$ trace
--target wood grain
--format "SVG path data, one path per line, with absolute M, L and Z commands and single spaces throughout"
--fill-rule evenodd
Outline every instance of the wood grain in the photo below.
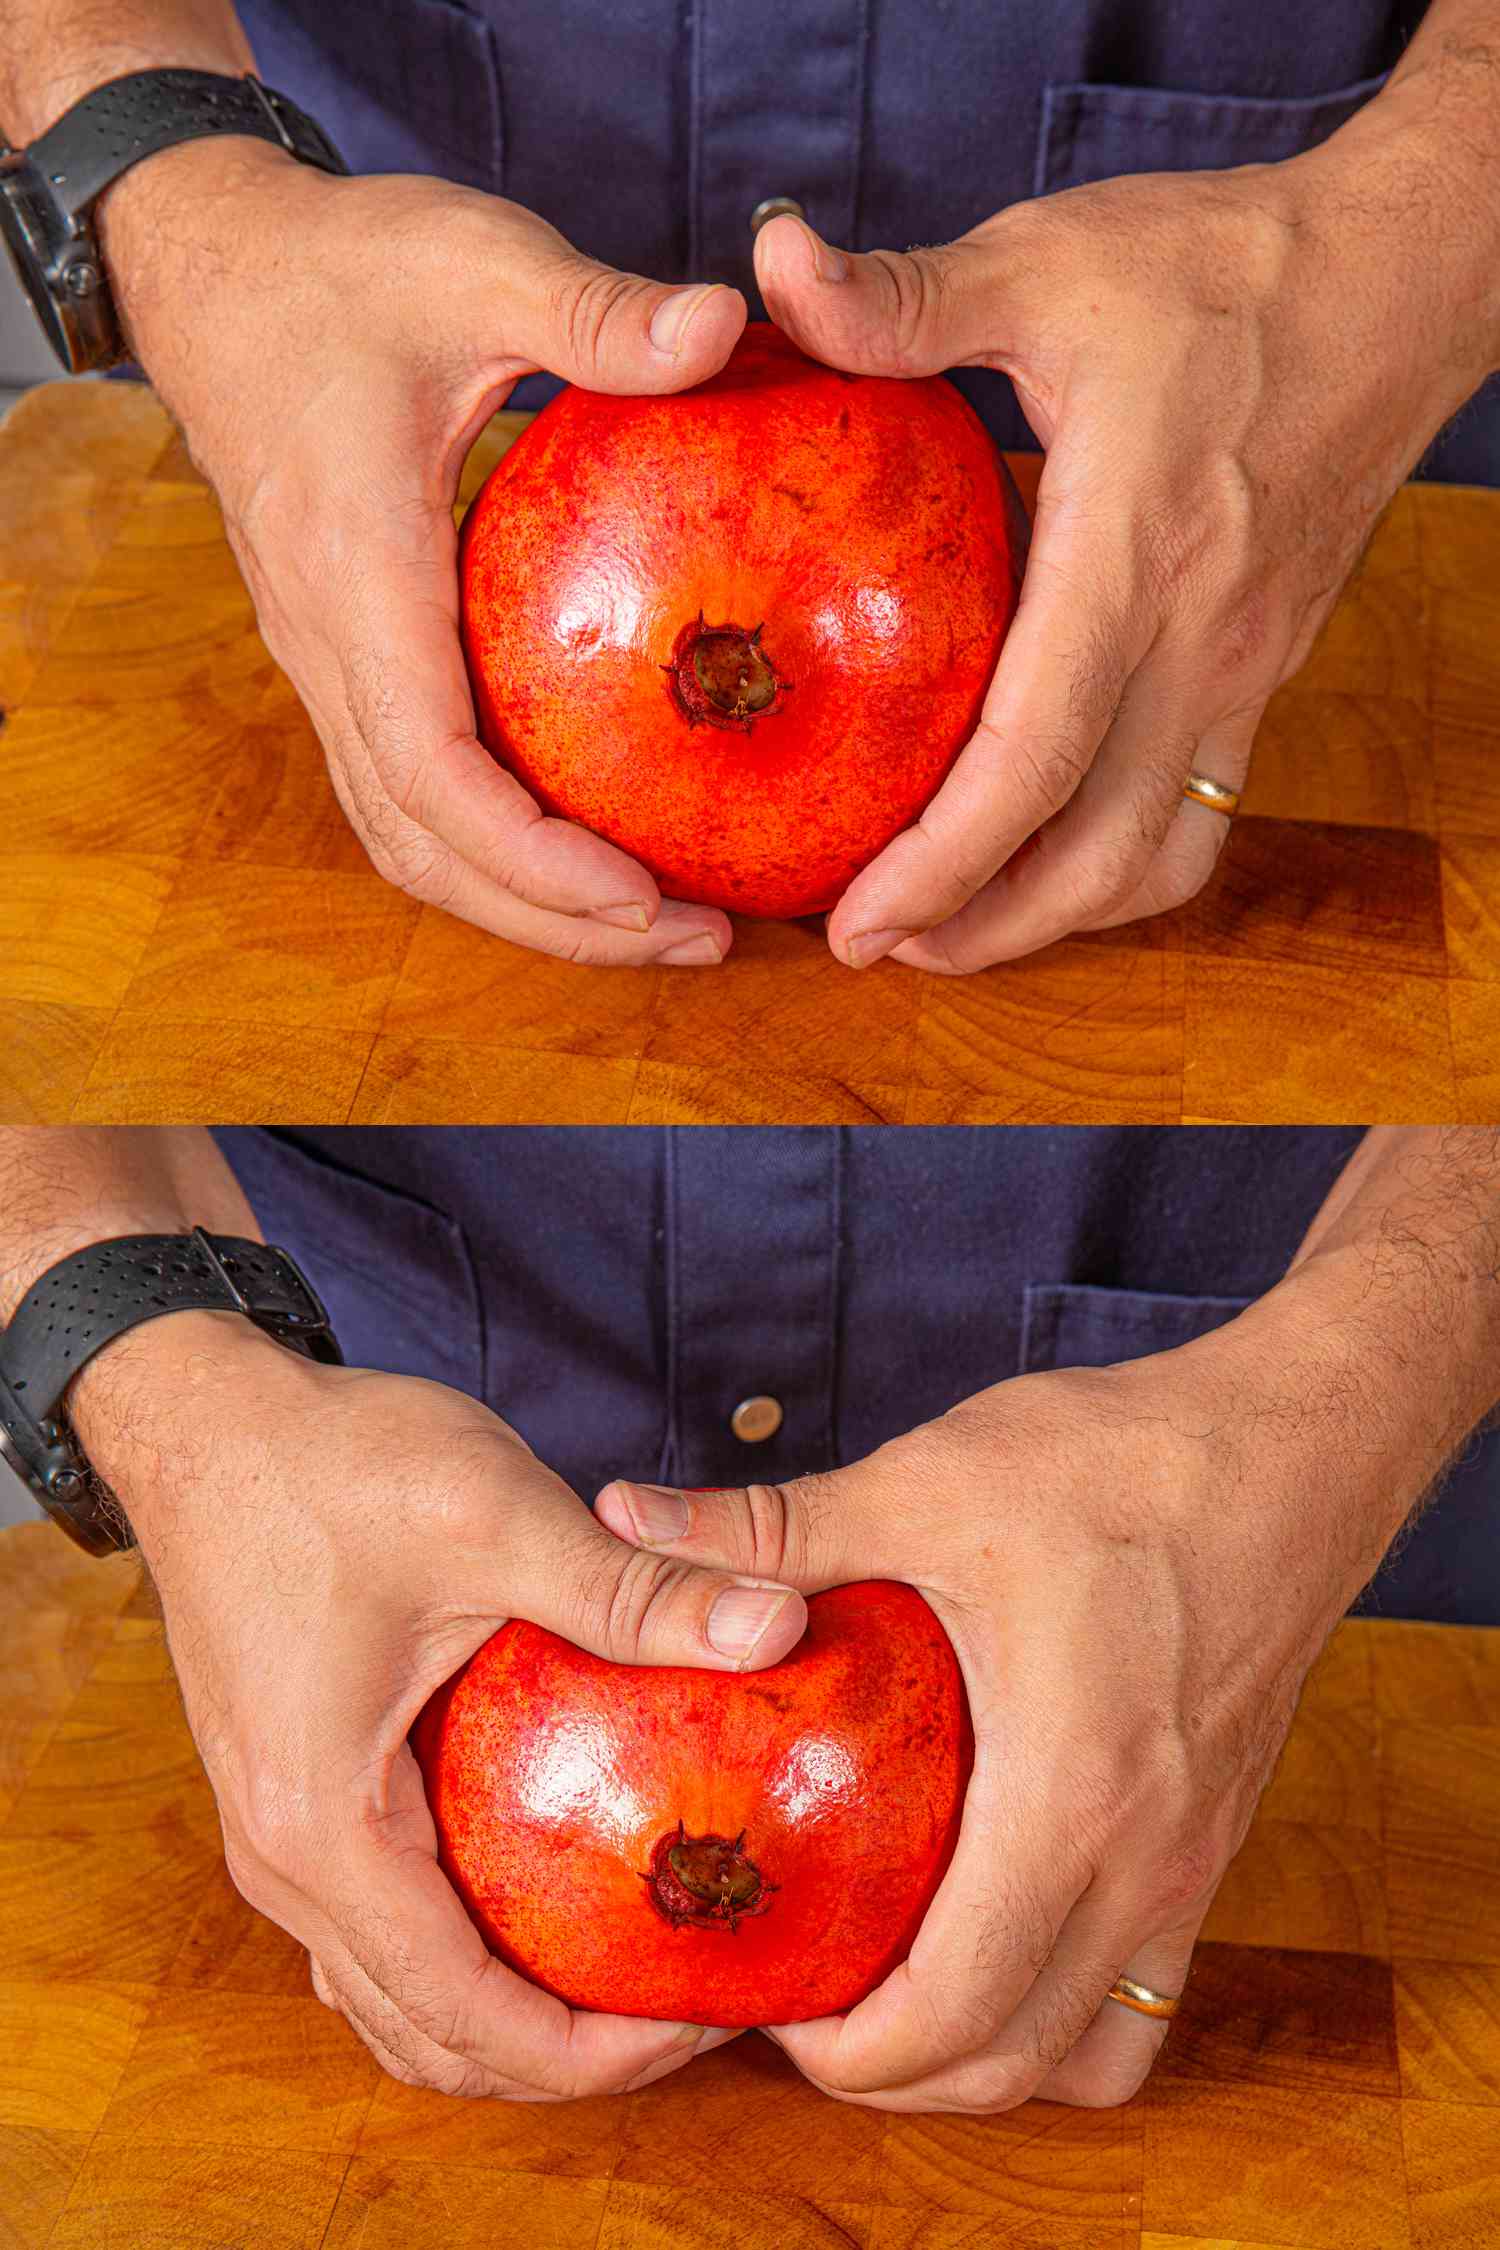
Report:
M 546 961 L 401 899 L 372 874 L 337 804 L 309 721 L 261 642 L 215 506 L 159 405 L 136 385 L 53 385 L 30 394 L 0 429 L 0 698 L 5 707 L 6 830 L 0 844 L 0 1120 L 270 1118 L 302 1121 L 890 1122 L 1495 1119 L 1500 1103 L 1500 494 L 1414 486 L 1398 495 L 1306 667 L 1268 709 L 1240 821 L 1205 894 L 1175 915 L 958 981 L 884 967 L 857 977 L 834 963 L 816 925 L 738 924 L 734 952 L 718 972 L 588 972 Z M 526 418 L 504 414 L 482 435 L 462 474 L 461 508 Z M 1039 463 L 1022 455 L 1015 470 L 1033 495 Z
M 537 2105 L 451 2098 L 385 2076 L 350 2028 L 312 1995 L 303 1947 L 248 1906 L 225 1873 L 212 1797 L 192 1748 L 153 1605 L 132 1558 L 93 1563 L 41 1522 L 0 1537 L 0 2250 L 145 2250 L 145 2245 L 210 2244 L 221 2250 L 841 2250 L 1488 2250 L 1500 2237 L 1500 1632 L 1358 1621 L 1342 1626 L 1309 1683 L 1281 1770 L 1215 1903 L 1178 2018 L 1144 2091 L 1121 2109 L 1090 2112 L 1038 2101 L 997 2117 L 891 2115 L 824 2097 L 753 2033 L 630 2097 Z

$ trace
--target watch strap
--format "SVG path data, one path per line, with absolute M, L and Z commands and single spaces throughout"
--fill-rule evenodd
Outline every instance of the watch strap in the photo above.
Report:
M 285 95 L 266 86 L 252 72 L 240 77 L 182 68 L 160 68 L 123 75 L 92 90 L 73 105 L 27 148 L 25 155 L 44 178 L 70 221 L 84 216 L 104 189 L 136 162 L 182 141 L 226 133 L 250 135 L 281 146 L 300 160 L 331 172 L 347 174 L 349 167 L 321 127 Z

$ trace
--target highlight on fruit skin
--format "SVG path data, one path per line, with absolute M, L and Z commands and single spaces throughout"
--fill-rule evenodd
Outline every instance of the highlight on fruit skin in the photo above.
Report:
M 467 512 L 460 541 L 461 625 L 481 738 L 549 810 L 597 831 L 648 866 L 666 895 L 775 919 L 823 911 L 930 799 L 973 729 L 1017 601 L 1029 528 L 1012 480 L 979 418 L 945 378 L 852 377 L 811 360 L 770 323 L 751 323 L 723 371 L 692 390 L 663 397 L 611 397 L 571 387 L 549 404 L 502 458 Z
M 752 1674 L 611 1664 L 523 1620 L 506 1623 L 427 1704 L 410 1733 L 438 1835 L 440 1863 L 492 1951 L 577 2008 L 739 2028 L 804 2020 L 854 2006 L 905 1957 L 953 1854 L 974 1750 L 962 1675 L 945 1631 L 922 1596 L 904 1584 L 871 1580 L 811 1596 L 805 1636 L 782 1662 Z

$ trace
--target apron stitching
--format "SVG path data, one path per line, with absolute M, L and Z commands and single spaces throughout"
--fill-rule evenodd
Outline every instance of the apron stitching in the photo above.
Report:
M 664 1231 L 663 1252 L 665 1303 L 666 1377 L 666 1417 L 658 1473 L 661 1482 L 673 1483 L 679 1472 L 679 1352 L 678 1345 L 680 1313 L 677 1267 L 679 1231 L 677 1206 L 679 1179 L 676 1128 L 666 1127 L 664 1134 Z
M 703 40 L 701 0 L 687 0 L 686 24 L 689 41 L 688 206 L 688 280 L 702 279 L 702 180 Z
M 828 1343 L 826 1358 L 826 1430 L 827 1466 L 837 1468 L 841 1458 L 838 1448 L 837 1403 L 840 1356 L 841 1269 L 844 1214 L 844 1173 L 848 1127 L 839 1126 L 834 1131 L 829 1188 L 829 1208 L 831 1239 L 829 1262 Z
M 855 38 L 853 118 L 854 142 L 850 197 L 850 230 L 848 248 L 857 248 L 861 240 L 862 209 L 869 87 L 869 53 L 871 34 L 869 0 L 858 0 L 858 27 Z

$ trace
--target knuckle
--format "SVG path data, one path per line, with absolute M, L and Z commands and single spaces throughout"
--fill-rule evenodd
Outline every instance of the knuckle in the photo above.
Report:
M 1154 2066 L 1159 2048 L 1139 2043 L 1126 2052 L 1099 2057 L 1071 2053 L 1048 2088 L 1048 2094 L 1074 2107 L 1106 2109 L 1122 2106 L 1138 2093 Z
M 442 910 L 450 909 L 460 889 L 460 865 L 451 848 L 421 830 L 404 830 L 399 844 L 386 843 L 382 848 L 366 847 L 373 864 L 386 881 L 415 901 Z
M 1022 787 L 1029 798 L 1051 810 L 1057 810 L 1072 797 L 1092 763 L 1092 753 L 1083 749 L 1076 737 L 1070 734 L 1035 740 L 1016 745 L 1012 753 Z
M 1027 2048 L 1032 2060 L 1045 2072 L 1056 2068 L 1066 2059 L 1099 2010 L 1099 1986 L 1097 1976 L 1081 1969 L 1063 1971 L 1054 1963 L 1048 1979 L 1048 2005 L 1040 2011 L 1027 2031 Z
M 603 371 L 605 338 L 614 314 L 639 288 L 634 278 L 615 270 L 570 262 L 554 282 L 548 296 L 548 311 L 563 340 L 578 380 L 584 380 Z
M 302 1825 L 280 1776 L 252 1769 L 241 1785 L 232 1822 L 225 1820 L 226 1858 L 242 1865 L 246 1874 L 263 1887 L 277 1878 L 289 1879 L 301 1853 Z
M 623 1557 L 605 1552 L 583 1579 L 580 1590 L 583 1612 L 595 1626 L 599 1640 L 616 1661 L 637 1662 L 651 1627 L 674 1600 L 691 1572 L 689 1566 L 646 1550 L 629 1550 Z
M 749 1568 L 754 1575 L 778 1577 L 787 1564 L 792 1541 L 790 1512 L 786 1493 L 782 1487 L 769 1484 L 750 1484 L 745 1493 L 750 1541 Z
M 1217 1839 L 1203 1834 L 1179 1841 L 1156 1863 L 1150 1890 L 1156 1907 L 1185 1911 L 1206 1899 L 1216 1883 L 1224 1862 Z
M 1020 2106 L 1037 2091 L 1042 2073 L 1037 2068 L 1014 2058 L 989 2058 L 955 2067 L 946 2090 L 946 2105 L 966 2114 L 979 2115 L 997 2114 Z
M 1264 587 L 1252 586 L 1241 591 L 1220 616 L 1213 637 L 1213 667 L 1220 676 L 1236 677 L 1247 672 L 1260 672 L 1270 656 L 1277 633 L 1277 621 L 1271 597 Z
M 950 255 L 941 248 L 925 248 L 902 253 L 877 251 L 871 255 L 885 271 L 891 294 L 892 312 L 874 372 L 897 377 L 909 376 L 923 372 L 930 360 L 933 341 L 940 328 L 949 291 Z

